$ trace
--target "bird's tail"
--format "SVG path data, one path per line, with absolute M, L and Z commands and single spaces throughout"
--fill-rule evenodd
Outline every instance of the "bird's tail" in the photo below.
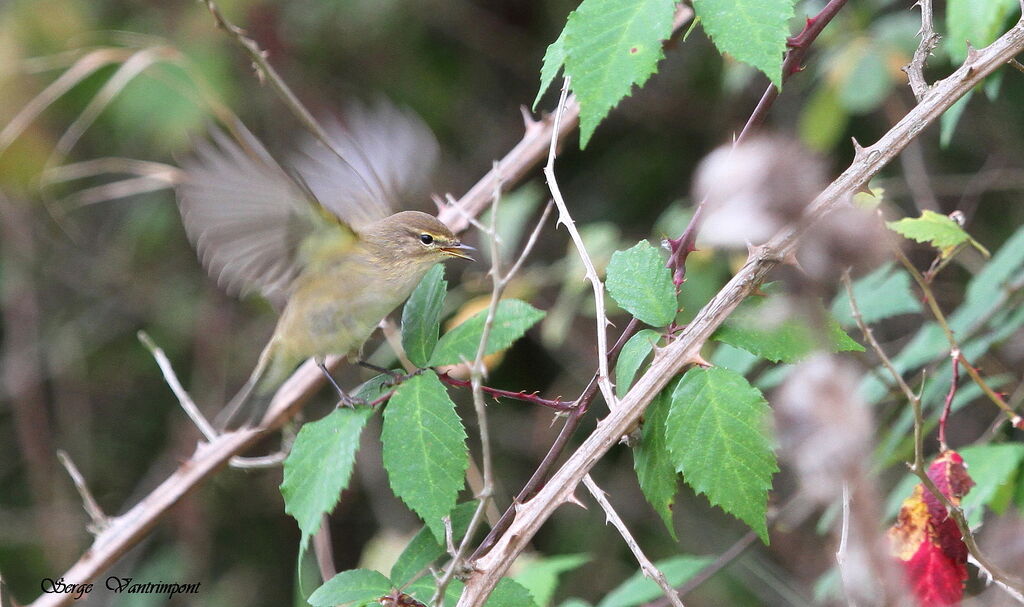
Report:
M 255 425 L 260 422 L 271 401 L 274 391 L 267 389 L 267 371 L 271 365 L 274 342 L 273 338 L 262 351 L 256 366 L 247 381 L 215 418 L 214 424 L 217 429 L 222 430 Z

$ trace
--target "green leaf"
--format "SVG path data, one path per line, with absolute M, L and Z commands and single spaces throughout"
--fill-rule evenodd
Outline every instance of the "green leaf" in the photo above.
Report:
M 885 264 L 869 274 L 853 282 L 853 293 L 864 322 L 870 324 L 897 315 L 920 312 L 921 304 L 911 291 L 911 278 L 904 270 L 896 268 L 891 264 Z M 835 298 L 831 307 L 832 314 L 843 327 L 855 325 L 849 298 L 844 288 Z
M 740 306 L 712 336 L 715 340 L 740 348 L 774 362 L 795 362 L 809 355 L 816 347 L 826 345 L 832 352 L 849 351 L 863 351 L 863 347 L 846 334 L 835 319 L 822 310 L 822 317 L 827 319 L 827 344 L 819 344 L 820 338 L 813 329 L 800 319 L 790 316 L 781 321 L 766 320 L 763 306 L 772 306 L 772 301 L 761 301 L 768 298 L 750 298 Z
M 605 597 L 596 607 L 634 607 L 654 600 L 663 595 L 660 587 L 652 580 L 644 576 L 643 571 L 638 571 Z M 681 586 L 712 562 L 712 558 L 683 555 L 653 563 L 665 576 L 669 584 L 675 587 Z
M 886 222 L 889 228 L 907 238 L 922 243 L 928 243 L 940 250 L 943 258 L 950 256 L 960 244 L 969 242 L 988 257 L 988 251 L 978 243 L 959 225 L 949 217 L 930 210 L 924 210 L 920 218 L 906 218 L 893 222 Z
M 671 408 L 666 419 L 666 439 L 676 469 L 696 492 L 707 495 L 709 501 L 748 524 L 766 544 L 768 540 L 766 520 L 767 492 L 771 487 L 771 477 L 778 469 L 772 447 L 773 441 L 770 429 L 770 410 L 762 394 L 740 375 L 721 368 L 691 368 L 683 377 L 671 395 Z
M 486 602 L 484 607 L 538 607 L 533 597 L 527 589 L 517 582 L 509 578 L 502 578 L 498 583 Z
M 434 372 L 429 370 L 407 380 L 398 387 L 385 410 L 382 434 L 384 466 L 394 493 L 422 518 L 439 543 L 444 541 L 443 517 L 449 513 L 455 505 L 457 496 L 464 484 L 464 474 L 469 462 L 465 431 L 446 390 Z
M 677 302 L 671 272 L 665 265 L 665 261 L 659 251 L 644 239 L 626 251 L 617 251 L 612 255 L 606 270 L 606 285 L 611 296 L 621 307 L 645 323 L 657 327 L 667 326 L 674 319 L 677 309 Z
M 402 316 L 402 341 L 403 347 L 410 361 L 419 367 L 426 367 L 438 339 L 441 314 L 447 290 L 447 282 L 444 278 L 444 266 L 438 263 L 427 273 L 413 292 L 404 306 Z
M 406 585 L 417 574 L 446 553 L 446 549 L 438 542 L 428 528 L 424 527 L 416 534 L 396 560 L 390 572 L 390 576 L 395 585 L 400 587 Z M 451 513 L 452 526 L 454 541 L 460 541 L 465 533 L 477 505 L 476 500 L 457 505 Z
M 641 86 L 655 72 L 658 61 L 663 57 L 662 43 L 671 33 L 676 0 L 583 0 L 579 7 L 569 15 L 564 33 L 564 63 L 566 72 L 571 78 L 572 88 L 580 104 L 580 126 L 581 148 L 585 148 L 597 125 L 622 98 L 628 95 L 634 85 Z
M 515 299 L 507 299 L 499 302 L 485 352 L 491 354 L 508 347 L 543 317 L 544 313 L 525 302 Z M 478 348 L 487 314 L 487 310 L 483 310 L 447 333 L 440 339 L 429 361 L 429 366 L 456 364 L 474 359 Z
M 990 506 L 1003 487 L 1013 481 L 1024 459 L 1024 443 L 1005 443 L 971 446 L 958 451 L 967 464 L 969 474 L 976 484 L 963 499 L 961 504 L 972 527 L 981 524 L 985 506 Z
M 670 397 L 679 381 L 675 381 L 658 394 L 650 404 L 645 414 L 640 442 L 634 447 L 634 466 L 638 482 L 645 497 L 662 520 L 674 539 L 676 535 L 672 518 L 672 508 L 677 488 L 677 474 L 675 465 L 666 440 L 666 421 L 671 402 Z
M 357 607 L 371 602 L 375 602 L 377 598 L 390 592 L 392 588 L 392 584 L 390 580 L 376 571 L 361 569 L 340 572 L 318 588 L 308 599 L 309 603 L 315 607 L 329 607 L 333 606 L 350 607 Z
M 639 331 L 625 343 L 620 352 L 615 369 L 616 395 L 621 398 L 627 393 L 632 384 L 637 371 L 643 362 L 653 349 L 660 337 L 659 333 L 651 329 L 644 329 Z
M 968 42 L 975 48 L 982 48 L 994 41 L 1000 32 L 1001 27 L 1011 12 L 1018 10 L 1018 3 L 1014 0 L 949 0 L 947 4 L 947 25 L 948 31 L 947 48 L 953 60 L 958 63 L 966 59 Z
M 283 466 L 283 480 L 280 489 L 285 502 L 285 511 L 295 518 L 301 531 L 301 545 L 304 549 L 308 540 L 320 527 L 322 515 L 333 510 L 342 492 L 347 486 L 353 466 L 361 432 L 374 409 L 367 407 L 339 408 L 320 420 L 303 425 Z
M 532 106 L 534 111 L 541 98 L 565 63 L 565 52 L 564 45 L 567 27 L 562 30 L 555 42 L 549 45 L 545 53 L 540 74 L 540 87 Z
M 727 53 L 736 59 L 760 70 L 780 89 L 782 88 L 782 64 L 787 38 L 790 34 L 788 22 L 794 16 L 793 5 L 795 0 L 694 0 L 693 5 L 697 17 L 701 19 L 702 26 L 720 52 Z
M 587 554 L 571 554 L 546 557 L 532 562 L 513 578 L 530 593 L 537 605 L 548 605 L 553 597 L 558 581 L 559 575 L 577 568 L 591 560 Z

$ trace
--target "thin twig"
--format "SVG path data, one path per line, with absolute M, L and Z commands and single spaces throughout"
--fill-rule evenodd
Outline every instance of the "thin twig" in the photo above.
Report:
M 481 386 L 483 392 L 495 398 L 507 398 L 539 405 L 560 412 L 569 412 L 576 406 L 575 401 L 564 401 L 559 398 L 553 399 L 547 399 L 540 397 L 535 393 L 527 393 L 523 391 L 514 391 L 499 389 L 487 386 Z M 443 383 L 460 388 L 472 387 L 472 382 L 455 378 L 446 373 L 439 373 L 439 378 Z
M 88 530 L 94 534 L 100 533 L 109 523 L 109 517 L 103 512 L 90 491 L 82 475 L 67 453 L 62 449 L 58 449 L 56 453 L 59 460 L 70 476 L 82 500 L 83 506 L 91 521 Z
M 950 345 L 950 350 L 962 350 L 955 335 L 950 326 L 936 299 L 929 283 L 898 247 L 893 243 L 893 248 L 898 258 L 914 279 L 918 286 L 936 321 L 942 329 Z M 1021 416 L 1014 411 L 983 379 L 972 364 L 964 357 L 961 351 L 958 358 L 964 365 L 972 379 L 977 383 L 984 393 L 995 405 L 1001 409 L 1011 424 L 1016 427 L 1021 424 Z
M 627 526 L 618 515 L 604 493 L 588 473 L 583 479 L 584 484 L 604 511 L 606 516 L 606 521 L 611 523 L 618 531 L 637 560 L 645 576 L 653 580 L 661 589 L 673 607 L 684 607 L 679 595 L 669 582 L 662 571 L 656 567 L 644 553 L 630 532 Z
M 151 353 L 160 368 L 166 382 L 177 398 L 181 407 L 207 440 L 212 441 L 217 438 L 218 433 L 199 410 L 192 398 L 182 386 L 176 375 L 170 362 L 163 350 L 157 346 L 150 336 L 143 331 L 138 331 L 138 338 Z
M 498 210 L 501 196 L 501 180 L 495 186 L 491 211 L 491 224 L 488 229 L 491 235 L 490 246 L 492 289 L 487 314 L 474 360 L 470 368 L 471 374 L 470 385 L 472 389 L 474 408 L 478 419 L 483 465 L 483 489 L 477 492 L 479 502 L 465 534 L 450 562 L 439 579 L 432 603 L 438 606 L 451 579 L 461 568 L 476 530 L 481 523 L 493 497 L 494 484 L 493 471 L 493 459 L 487 422 L 483 381 L 486 370 L 484 363 L 486 347 L 503 293 L 532 251 L 551 212 L 552 202 L 547 204 L 517 259 L 506 273 L 502 273 L 500 244 L 496 238 Z M 488 388 L 489 393 L 504 392 Z
M 790 38 L 787 42 L 789 48 L 784 59 L 782 69 L 782 78 L 784 82 L 788 77 L 802 69 L 801 64 L 810 46 L 827 25 L 843 7 L 848 0 L 830 0 L 816 16 L 807 19 L 804 29 L 796 36 Z M 760 125 L 766 117 L 768 111 L 781 91 L 773 84 L 769 84 L 752 114 L 736 139 L 741 140 Z
M 598 384 L 609 408 L 614 409 L 618 402 L 611 384 L 608 364 L 607 327 L 610 324 L 605 313 L 604 286 L 594 266 L 591 258 L 570 214 L 559 188 L 554 172 L 554 163 L 557 151 L 558 139 L 553 136 L 550 142 L 547 162 L 543 170 L 553 200 L 559 211 L 559 223 L 565 226 L 586 269 L 586 277 L 591 283 L 594 291 L 597 332 Z M 567 75 L 563 81 L 559 102 L 555 112 L 554 130 L 556 133 L 563 113 L 570 84 L 570 79 Z
M 959 378 L 959 372 L 960 350 L 954 347 L 949 354 L 952 362 L 952 373 L 950 385 L 939 420 L 938 438 L 941 452 L 948 451 L 948 443 L 946 439 L 946 430 L 948 418 L 950 414 L 953 400 L 958 390 Z
M 933 17 L 932 0 L 917 0 L 916 4 L 921 10 L 921 27 L 918 33 L 920 37 L 920 42 L 910 63 L 902 68 L 907 74 L 910 86 L 914 95 L 919 103 L 930 87 L 924 77 L 924 71 L 928 58 L 937 46 L 941 37 L 935 32 L 933 24 Z

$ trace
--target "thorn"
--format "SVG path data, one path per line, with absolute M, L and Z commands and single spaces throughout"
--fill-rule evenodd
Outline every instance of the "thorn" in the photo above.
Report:
M 978 50 L 973 47 L 969 40 L 966 42 L 967 48 L 967 58 L 964 64 L 971 64 L 975 62 L 978 58 L 979 54 Z
M 576 505 L 585 510 L 588 510 L 587 506 L 578 499 L 575 494 L 571 494 L 567 499 L 566 497 L 565 503 Z
M 690 358 L 690 359 L 686 361 L 686 364 L 694 364 L 703 368 L 709 368 L 714 366 L 714 365 L 702 357 L 699 352 L 697 353 Z
M 802 267 L 797 259 L 795 250 L 792 250 L 782 258 L 781 263 L 785 265 L 789 265 L 795 268 L 802 273 L 806 274 L 805 270 Z
M 747 241 L 746 245 L 748 253 L 748 259 L 758 258 L 767 247 L 764 245 L 755 245 L 748 241 Z
M 1024 418 L 1017 414 L 1011 421 L 1012 426 L 1018 429 L 1024 430 Z
M 864 153 L 865 148 L 859 144 L 855 137 L 850 137 L 853 144 L 855 152 L 855 160 L 859 159 Z
M 855 189 L 855 193 L 864 193 L 874 197 L 875 195 L 873 191 L 867 182 L 861 184 Z
M 431 195 L 431 199 L 437 207 L 438 213 L 446 206 L 443 198 L 436 194 Z

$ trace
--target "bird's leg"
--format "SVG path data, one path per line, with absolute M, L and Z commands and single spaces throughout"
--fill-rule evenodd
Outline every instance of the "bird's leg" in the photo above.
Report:
M 391 378 L 396 380 L 402 378 L 403 374 L 371 363 L 361 359 L 357 360 L 357 364 L 373 371 L 390 376 Z
M 364 405 L 367 403 L 361 399 L 360 399 L 349 396 L 340 386 L 335 380 L 326 366 L 323 360 L 317 359 L 316 363 L 331 384 L 335 389 L 339 397 L 340 405 L 352 408 L 358 405 Z

